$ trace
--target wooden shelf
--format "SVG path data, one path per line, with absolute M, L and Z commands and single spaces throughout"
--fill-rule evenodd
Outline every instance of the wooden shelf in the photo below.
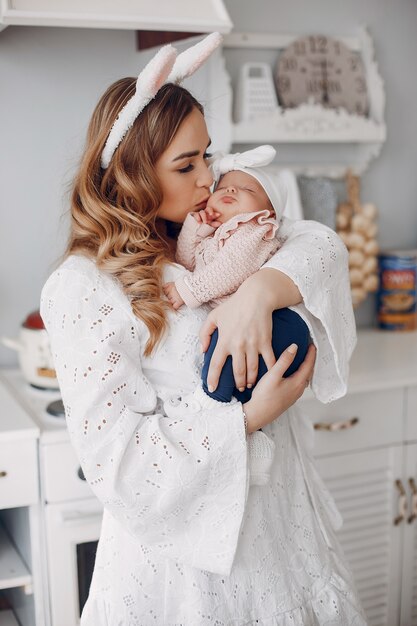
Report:
M 2 525 L 0 523 L 0 590 L 18 587 L 25 587 L 27 592 L 31 594 L 32 582 L 32 577 L 26 566 L 10 540 Z M 3 626 L 3 622 L 0 621 L 0 625 Z
M 382 144 L 386 137 L 386 128 L 384 123 L 378 123 L 371 119 L 350 114 L 342 109 L 338 110 L 326 109 L 316 104 L 305 104 L 293 109 L 278 109 L 267 115 L 248 121 L 244 121 L 233 124 L 232 129 L 233 143 L 250 143 L 254 142 L 285 143 L 368 143 Z
M 3 610 L 5 611 L 0 611 L 0 626 L 19 626 L 19 625 L 16 619 L 12 610 Z
M 284 108 L 279 106 L 266 115 L 244 120 L 239 115 L 239 98 L 245 97 L 245 90 L 238 81 L 235 90 L 235 103 L 236 121 L 232 120 L 230 105 L 230 117 L 225 122 L 221 138 L 214 137 L 220 143 L 219 150 L 235 152 L 235 147 L 262 143 L 286 145 L 285 150 L 280 150 L 275 162 L 278 167 L 286 167 L 308 176 L 325 176 L 333 178 L 342 178 L 348 169 L 361 176 L 372 161 L 378 157 L 386 139 L 387 131 L 384 117 L 385 107 L 385 95 L 384 84 L 376 62 L 373 42 L 366 28 L 362 27 L 350 36 L 337 35 L 348 47 L 361 55 L 365 69 L 369 102 L 369 118 L 352 114 L 343 109 L 326 109 L 322 105 L 309 102 L 294 108 Z M 228 49 L 245 50 L 241 62 L 250 61 L 250 50 L 271 50 L 278 53 L 297 38 L 299 34 L 281 33 L 234 33 L 225 36 L 223 49 L 227 51 L 222 63 L 218 63 L 214 76 L 221 86 L 216 92 L 213 78 L 214 94 L 228 93 L 232 102 L 231 77 L 226 69 L 226 61 Z M 239 78 L 243 86 L 244 76 Z M 317 153 L 311 149 L 317 145 Z

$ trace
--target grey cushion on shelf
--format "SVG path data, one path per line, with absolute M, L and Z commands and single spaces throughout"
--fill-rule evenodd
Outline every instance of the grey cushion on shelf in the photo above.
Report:
M 335 230 L 336 224 L 336 213 L 338 202 L 338 196 L 334 184 L 328 178 L 312 178 L 305 176 L 299 176 L 297 180 L 299 188 L 301 201 L 303 207 L 304 219 L 309 220 L 315 220 Z

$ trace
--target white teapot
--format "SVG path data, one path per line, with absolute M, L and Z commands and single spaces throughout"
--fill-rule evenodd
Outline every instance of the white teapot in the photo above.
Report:
M 20 367 L 25 378 L 31 385 L 44 389 L 59 389 L 48 336 L 41 317 L 39 311 L 34 311 L 28 315 L 21 327 L 18 340 L 1 337 L 2 344 L 18 352 Z

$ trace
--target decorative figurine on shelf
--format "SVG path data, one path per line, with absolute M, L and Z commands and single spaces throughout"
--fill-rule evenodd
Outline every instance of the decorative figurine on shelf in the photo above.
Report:
M 368 203 L 361 205 L 360 200 L 360 179 L 349 171 L 346 176 L 346 184 L 348 201 L 338 205 L 336 221 L 336 229 L 349 251 L 350 280 L 351 284 L 353 305 L 357 307 L 365 300 L 368 293 L 378 291 L 378 269 L 377 256 L 379 249 L 376 237 L 378 229 L 376 221 L 377 215 L 377 209 L 374 204 Z

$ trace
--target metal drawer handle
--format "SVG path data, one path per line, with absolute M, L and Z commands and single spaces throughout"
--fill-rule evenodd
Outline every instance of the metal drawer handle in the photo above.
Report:
M 405 518 L 407 510 L 407 500 L 405 490 L 400 479 L 395 480 L 395 484 L 399 491 L 398 508 L 398 516 L 394 520 L 394 525 L 399 525 Z
M 360 422 L 358 417 L 353 417 L 349 419 L 344 421 L 329 422 L 331 423 L 318 422 L 314 424 L 314 429 L 316 430 L 333 431 L 346 430 L 351 428 Z
M 411 505 L 411 513 L 407 521 L 411 524 L 417 517 L 417 487 L 415 482 L 413 478 L 409 478 L 409 484 L 412 492 Z
M 7 476 L 7 472 L 5 471 L 0 471 L 0 478 L 6 477 Z

